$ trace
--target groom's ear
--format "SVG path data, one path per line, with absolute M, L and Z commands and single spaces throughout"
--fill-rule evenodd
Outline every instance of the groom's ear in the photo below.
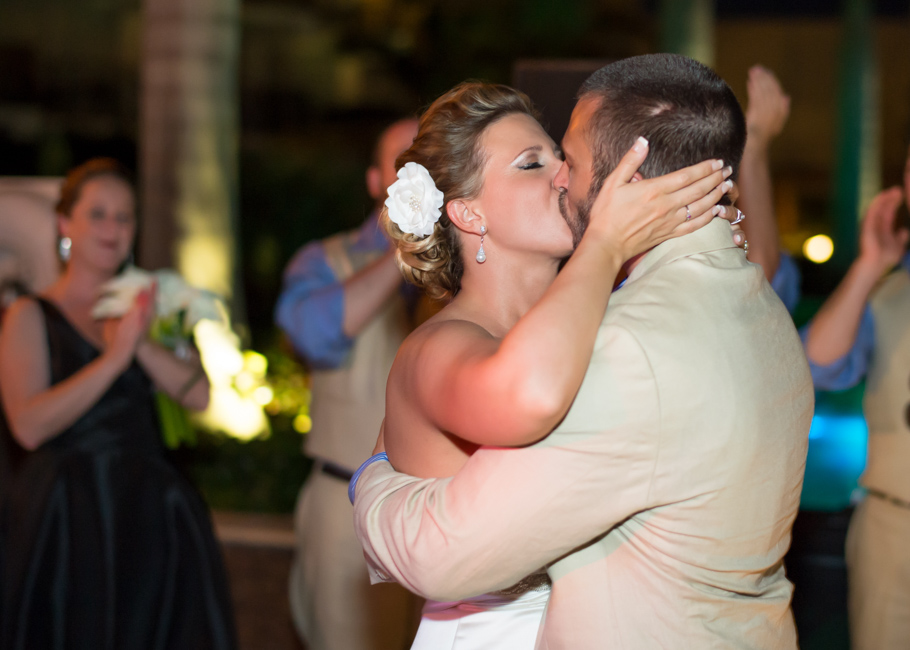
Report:
M 456 227 L 461 231 L 473 233 L 479 233 L 481 219 L 472 209 L 468 202 L 460 199 L 449 201 L 446 205 L 447 215 L 452 223 Z

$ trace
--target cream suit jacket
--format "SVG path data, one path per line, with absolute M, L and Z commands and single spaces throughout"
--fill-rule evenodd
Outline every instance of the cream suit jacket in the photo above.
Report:
M 546 564 L 554 585 L 537 647 L 550 649 L 729 648 L 795 649 L 796 634 L 789 606 L 792 590 L 782 567 L 800 494 L 815 396 L 803 350 L 791 319 L 762 274 L 733 243 L 728 223 L 717 219 L 700 231 L 665 243 L 650 251 L 611 299 L 583 385 L 566 419 L 545 440 L 524 449 L 481 448 L 454 478 L 423 480 L 395 473 L 386 462 L 369 465 L 356 487 L 355 524 L 375 581 L 394 579 L 427 598 L 451 600 L 507 587 Z

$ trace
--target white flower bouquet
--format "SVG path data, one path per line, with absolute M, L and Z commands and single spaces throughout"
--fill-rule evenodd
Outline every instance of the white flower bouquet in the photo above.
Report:
M 186 339 L 191 337 L 193 328 L 202 318 L 225 324 L 227 318 L 223 303 L 217 295 L 209 291 L 190 286 L 178 272 L 166 269 L 150 272 L 132 266 L 102 286 L 102 295 L 91 313 L 95 319 L 121 317 L 129 310 L 140 292 L 156 285 L 155 321 L 171 321 L 170 326 L 179 325 L 179 329 L 171 334 Z
M 228 318 L 222 301 L 216 294 L 187 284 L 180 274 L 172 270 L 147 271 L 131 266 L 103 286 L 99 300 L 92 310 L 92 316 L 97 319 L 122 317 L 133 305 L 137 295 L 155 285 L 155 315 L 150 328 L 150 338 L 159 344 L 174 351 L 181 358 L 188 358 L 193 342 L 193 330 L 201 320 L 210 320 L 227 326 Z M 175 448 L 182 444 L 196 444 L 195 431 L 184 408 L 163 392 L 157 391 L 156 398 L 164 443 L 170 448 Z

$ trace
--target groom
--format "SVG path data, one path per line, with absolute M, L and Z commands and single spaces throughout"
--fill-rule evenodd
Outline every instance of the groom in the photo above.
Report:
M 814 395 L 805 358 L 791 319 L 762 274 L 732 243 L 727 222 L 718 219 L 695 233 L 663 243 L 630 265 L 628 281 L 611 298 L 585 380 L 567 417 L 549 437 L 524 449 L 480 448 L 454 478 L 421 480 L 395 473 L 387 462 L 368 465 L 356 485 L 355 524 L 376 580 L 394 579 L 430 599 L 452 600 L 509 586 L 545 564 L 554 586 L 537 648 L 582 650 L 600 648 L 796 648 L 796 634 L 789 606 L 792 590 L 782 563 L 799 502 Z M 556 182 L 566 193 L 565 210 L 568 221 L 581 233 L 604 179 L 640 134 L 650 140 L 650 153 L 639 173 L 645 177 L 658 176 L 708 158 L 720 158 L 737 169 L 745 138 L 743 114 L 731 90 L 713 71 L 683 56 L 660 54 L 627 59 L 604 67 L 586 80 L 563 142 L 566 163 Z

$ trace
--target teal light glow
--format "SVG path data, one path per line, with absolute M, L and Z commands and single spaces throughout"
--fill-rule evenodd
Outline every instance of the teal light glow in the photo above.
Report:
M 801 498 L 801 510 L 838 511 L 850 505 L 852 495 L 857 487 L 857 481 L 865 466 L 868 430 L 864 417 L 858 414 L 817 414 L 813 419 L 809 435 L 809 446 L 805 478 Z

